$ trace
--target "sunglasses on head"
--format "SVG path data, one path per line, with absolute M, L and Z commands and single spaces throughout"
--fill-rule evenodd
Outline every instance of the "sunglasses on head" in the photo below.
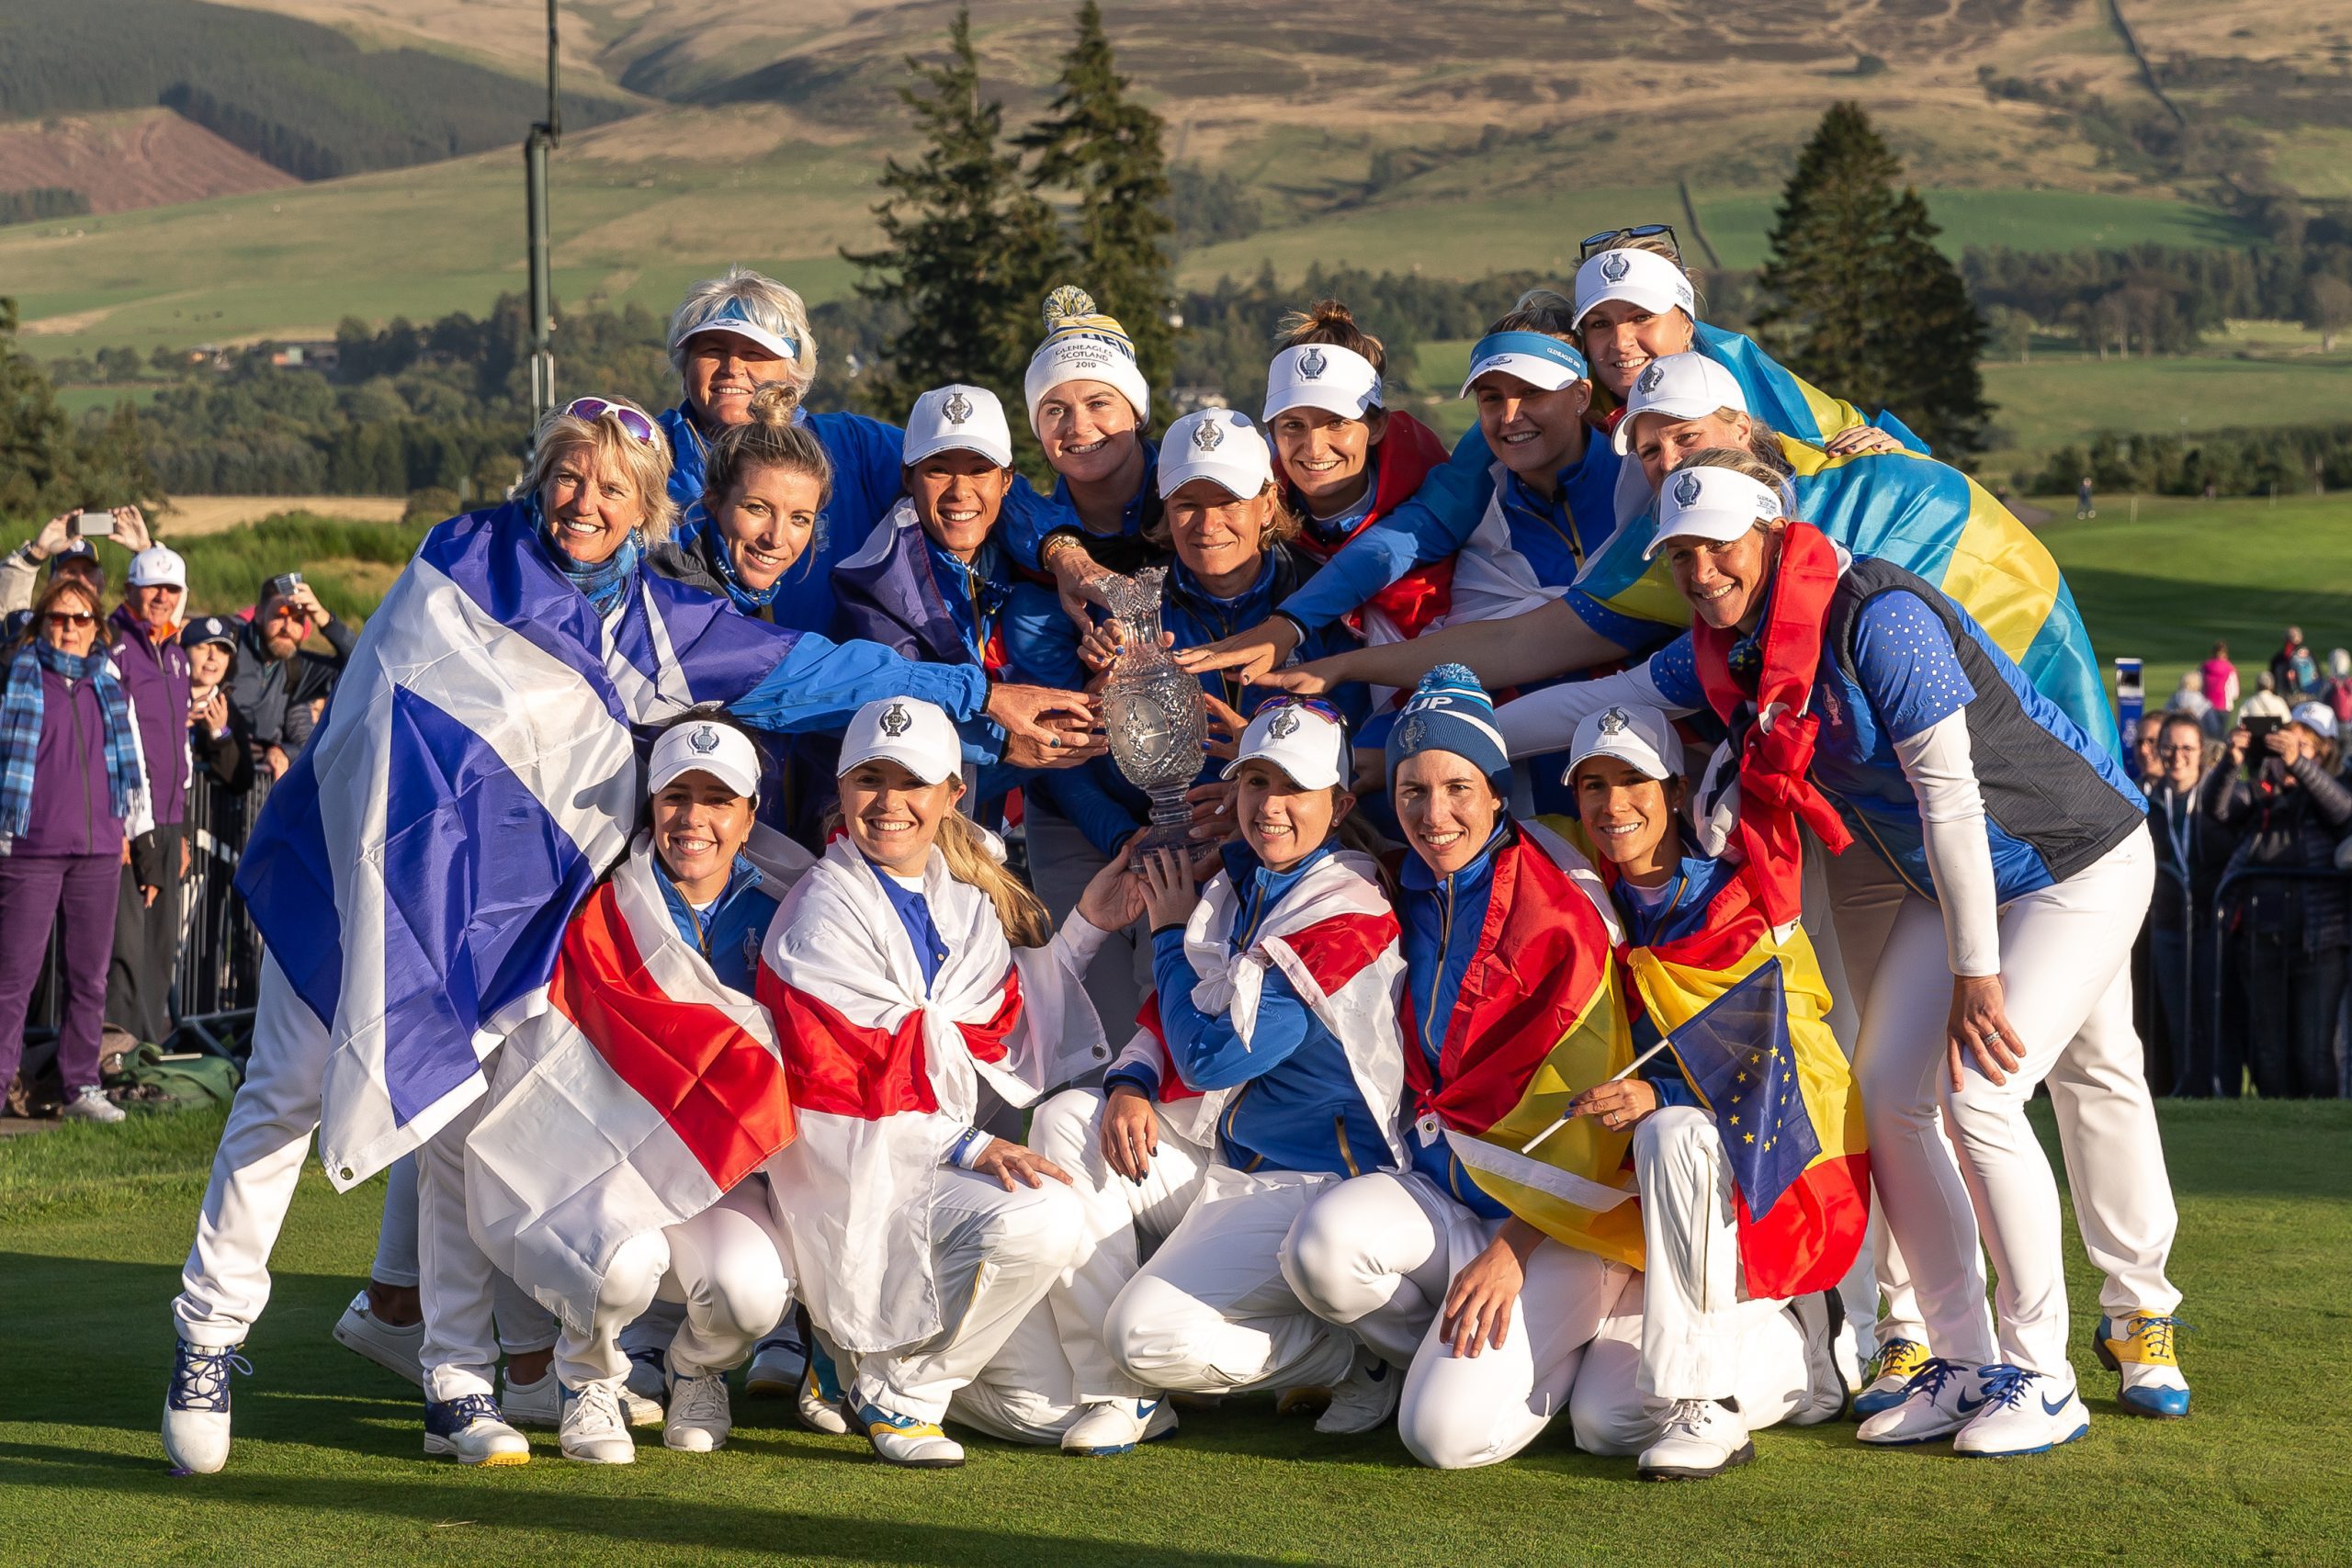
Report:
M 626 434 L 643 445 L 654 446 L 659 438 L 659 432 L 648 417 L 633 407 L 596 397 L 583 397 L 571 401 L 562 411 L 564 415 L 593 423 L 609 415 Z
M 1589 236 L 1580 243 L 1579 262 L 1599 251 L 1620 248 L 1623 242 L 1664 236 L 1679 260 L 1679 240 L 1671 224 L 1654 223 L 1609 230 Z
M 90 624 L 96 620 L 96 615 L 90 611 L 51 611 L 45 614 L 50 626 L 62 630 L 73 626 Z
M 1261 705 L 1261 711 L 1285 707 L 1295 708 L 1317 715 L 1336 725 L 1345 728 L 1346 720 L 1340 711 L 1329 702 L 1317 697 L 1292 694 L 1284 694 L 1272 699 Z

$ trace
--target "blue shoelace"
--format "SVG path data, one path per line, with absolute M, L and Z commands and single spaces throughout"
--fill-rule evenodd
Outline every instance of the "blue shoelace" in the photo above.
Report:
M 427 1401 L 424 1424 L 428 1432 L 440 1437 L 455 1436 L 478 1420 L 503 1423 L 503 1412 L 493 1398 L 485 1393 L 473 1393 L 446 1402 Z
M 241 1348 L 215 1350 L 194 1346 L 183 1340 L 177 1343 L 177 1359 L 167 1400 L 168 1408 L 178 1411 L 227 1414 L 231 1408 L 230 1374 L 252 1375 L 252 1365 L 237 1352 Z
M 1930 1358 L 1910 1379 L 1905 1386 L 1905 1398 L 1915 1393 L 1923 1393 L 1931 1398 L 1936 1397 L 1947 1382 L 1970 1370 L 1961 1361 L 1939 1358 Z
M 1979 1369 L 1983 1381 L 1982 1391 L 1986 1409 L 2014 1407 L 2020 1403 L 2030 1384 L 2037 1375 L 2014 1365 L 1996 1364 Z

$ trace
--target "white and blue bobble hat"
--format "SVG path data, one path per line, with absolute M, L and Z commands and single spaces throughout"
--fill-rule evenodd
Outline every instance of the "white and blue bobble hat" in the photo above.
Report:
M 1001 400 L 991 390 L 966 384 L 953 384 L 924 392 L 917 400 L 908 418 L 902 446 L 902 464 L 910 467 L 944 450 L 967 450 L 986 457 L 1001 468 L 1012 466 L 1012 450 L 1009 425 Z
M 1164 436 L 1158 460 L 1158 490 L 1163 500 L 1194 479 L 1210 479 L 1238 500 L 1256 497 L 1273 479 L 1271 449 L 1258 429 L 1238 410 L 1200 409 L 1173 422 Z
M 841 777 L 863 762 L 878 759 L 895 761 L 927 785 L 961 774 L 962 741 L 953 721 L 938 705 L 912 697 L 889 697 L 870 702 L 858 710 L 844 730 L 836 774 Z
M 1682 750 L 1666 716 L 1653 705 L 1633 703 L 1613 705 L 1581 721 L 1575 731 L 1568 765 L 1562 773 L 1562 783 L 1572 783 L 1577 766 L 1595 756 L 1607 756 L 1625 762 L 1650 779 L 1664 781 L 1679 771 L 1668 763 L 1668 757 L 1679 758 Z
M 1492 701 L 1470 668 L 1457 663 L 1439 664 L 1421 678 L 1414 693 L 1400 710 L 1386 744 L 1387 773 L 1393 784 L 1401 762 L 1426 750 L 1446 750 L 1468 760 L 1503 793 L 1508 795 L 1510 765 L 1507 745 L 1498 725 Z
M 1579 326 L 1588 311 L 1607 300 L 1625 299 L 1657 314 L 1679 308 L 1695 320 L 1695 293 L 1682 268 L 1660 254 L 1638 249 L 1611 249 L 1595 254 L 1580 265 L 1575 277 L 1575 325 Z
M 1225 768 L 1219 777 L 1232 781 L 1243 764 L 1256 759 L 1270 762 L 1303 789 L 1320 789 L 1342 785 L 1348 779 L 1349 743 L 1345 725 L 1302 703 L 1276 700 L 1262 705 L 1243 731 L 1235 760 Z
M 698 720 L 675 725 L 663 732 L 653 747 L 649 766 L 648 795 L 656 795 L 679 777 L 692 772 L 707 773 L 740 797 L 757 798 L 760 764 L 756 749 L 741 731 L 729 725 Z
M 1675 419 L 1697 419 L 1728 407 L 1744 413 L 1748 412 L 1743 387 L 1727 368 L 1701 353 L 1689 352 L 1653 359 L 1635 378 L 1612 436 L 1613 448 L 1621 455 L 1629 454 L 1634 422 L 1642 414 L 1656 412 Z
M 1382 376 L 1366 357 L 1343 346 L 1313 343 L 1286 348 L 1275 356 L 1270 367 L 1262 419 L 1269 423 L 1281 413 L 1297 407 L 1313 407 L 1346 419 L 1363 420 L 1370 410 L 1383 406 Z
M 1643 558 L 1653 558 L 1671 539 L 1693 538 L 1720 543 L 1735 540 L 1755 525 L 1784 514 L 1783 500 L 1778 490 L 1731 469 L 1713 467 L 1685 467 L 1668 476 L 1661 489 L 1656 530 Z

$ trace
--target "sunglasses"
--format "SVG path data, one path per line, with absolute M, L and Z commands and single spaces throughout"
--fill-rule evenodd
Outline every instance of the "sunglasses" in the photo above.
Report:
M 52 627 L 62 630 L 74 626 L 93 623 L 96 618 L 93 613 L 86 611 L 62 612 L 54 611 L 46 613 L 46 619 Z
M 1299 709 L 1317 716 L 1344 728 L 1347 722 L 1341 713 L 1330 703 L 1321 698 L 1292 694 L 1285 694 L 1273 698 L 1262 705 L 1261 711 L 1287 707 Z
M 1580 243 L 1579 262 L 1602 250 L 1619 248 L 1622 242 L 1664 236 L 1679 260 L 1679 240 L 1671 224 L 1655 223 L 1607 230 L 1589 236 Z
M 626 434 L 643 445 L 650 446 L 657 444 L 660 433 L 646 415 L 628 405 L 594 397 L 584 397 L 574 400 L 561 411 L 564 415 L 593 423 L 606 416 L 612 418 Z

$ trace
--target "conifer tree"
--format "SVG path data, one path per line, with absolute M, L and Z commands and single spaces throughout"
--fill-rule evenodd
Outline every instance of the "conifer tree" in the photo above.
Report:
M 1128 331 L 1148 385 L 1164 389 L 1173 369 L 1173 329 L 1168 321 L 1174 292 L 1167 242 L 1173 230 L 1166 210 L 1170 191 L 1159 115 L 1129 96 L 1127 79 L 1119 74 L 1096 0 L 1086 0 L 1077 16 L 1078 37 L 1064 59 L 1050 112 L 1018 139 L 1018 145 L 1038 155 L 1029 178 L 1032 189 L 1069 191 L 1076 196 L 1074 280 Z
M 81 431 L 59 404 L 50 377 L 36 360 L 17 352 L 17 306 L 13 298 L 0 297 L 0 519 L 43 519 L 75 506 L 113 506 L 134 501 L 158 504 L 164 496 L 146 458 L 136 417 L 121 403 L 96 432 Z
M 919 85 L 899 89 L 924 145 L 911 163 L 889 158 L 880 177 L 887 197 L 875 210 L 884 244 L 873 252 L 842 254 L 863 272 L 855 287 L 860 296 L 902 308 L 907 324 L 885 344 L 885 364 L 858 383 L 856 400 L 870 412 L 898 420 L 925 389 L 956 380 L 990 388 L 1012 409 L 1022 408 L 1021 376 L 1039 334 L 1038 304 L 1063 267 L 1066 252 L 1050 209 L 1021 182 L 1018 155 L 1001 146 L 1001 105 L 982 97 L 967 10 L 959 10 L 950 29 L 948 59 L 935 65 L 907 57 Z
M 1758 288 L 1764 303 L 1756 319 L 1760 339 L 1782 362 L 1823 390 L 1869 412 L 1889 408 L 1942 456 L 1962 463 L 1985 445 L 1986 406 L 1978 365 L 1985 332 L 1955 267 L 1934 247 L 1935 228 L 1915 189 L 1896 190 L 1902 166 L 1858 104 L 1834 104 L 1802 152 L 1779 207 Z

